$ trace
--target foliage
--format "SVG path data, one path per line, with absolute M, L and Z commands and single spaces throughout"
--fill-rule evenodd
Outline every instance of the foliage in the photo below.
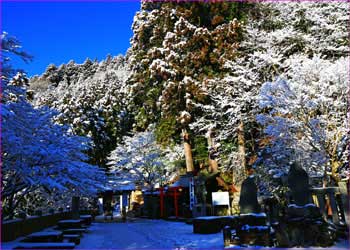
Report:
M 347 161 L 347 151 L 342 152 L 340 156 L 337 151 L 338 144 L 346 134 L 346 84 L 349 80 L 348 75 L 348 68 L 344 57 L 333 63 L 316 57 L 312 59 L 304 59 L 300 68 L 296 71 L 288 71 L 291 78 L 289 82 L 279 79 L 274 82 L 268 82 L 263 85 L 260 95 L 260 107 L 264 113 L 257 116 L 257 120 L 263 125 L 265 133 L 269 139 L 268 143 L 261 151 L 260 163 L 270 169 L 274 169 L 273 174 L 281 175 L 288 171 L 290 162 L 298 161 L 309 173 L 315 175 L 326 176 L 328 166 L 332 166 L 337 162 L 336 167 L 343 166 Z M 339 170 L 332 170 L 335 179 L 339 179 Z
M 0 59 L 1 77 L 1 81 L 9 82 L 13 76 L 14 77 L 18 72 L 24 73 L 23 70 L 13 69 L 12 65 L 11 64 L 11 58 L 12 56 L 16 56 L 23 60 L 23 61 L 28 63 L 32 61 L 33 57 L 26 52 L 21 49 L 21 45 L 19 40 L 15 37 L 13 36 L 9 36 L 8 33 L 3 31 L 1 35 L 1 50 L 2 54 Z
M 11 217 L 14 215 L 15 209 L 19 209 L 20 203 L 30 194 L 39 190 L 44 191 L 53 189 L 63 192 L 68 190 L 73 194 L 83 193 L 87 195 L 94 193 L 99 189 L 102 188 L 101 183 L 104 179 L 104 175 L 100 173 L 96 167 L 84 162 L 88 159 L 84 152 L 88 149 L 89 140 L 83 137 L 75 136 L 68 132 L 69 128 L 53 123 L 53 117 L 58 113 L 46 107 L 39 108 L 35 108 L 26 100 L 26 85 L 29 81 L 22 73 L 18 73 L 10 82 L 2 81 L 3 85 L 3 94 L 1 111 L 2 123 L 2 131 L 1 135 L 2 147 L 2 164 L 1 173 L 2 177 L 1 190 L 2 205 L 4 215 Z M 8 42 L 9 46 L 16 46 L 12 49 L 6 48 L 10 51 L 14 51 L 17 47 L 18 41 Z
M 154 133 L 150 132 L 140 132 L 132 136 L 125 137 L 122 144 L 117 146 L 111 153 L 108 159 L 111 166 L 110 173 L 114 175 L 113 180 L 116 181 L 120 180 L 121 182 L 127 180 L 144 185 L 152 189 L 156 183 L 158 183 L 165 173 L 164 161 L 160 147 L 156 145 Z
M 207 138 L 206 138 L 203 136 L 197 136 L 193 138 L 192 148 L 193 154 L 194 163 L 198 165 L 201 163 L 208 164 L 208 147 Z
M 152 2 L 144 0 L 141 11 L 135 17 L 133 27 L 134 34 L 131 47 L 128 53 L 128 59 L 133 71 L 129 81 L 131 85 L 136 114 L 136 124 L 139 129 L 145 129 L 151 123 L 157 123 L 157 138 L 163 142 L 179 135 L 173 131 L 178 131 L 183 126 L 180 122 L 181 113 L 187 111 L 191 116 L 193 122 L 202 111 L 195 106 L 200 103 L 205 104 L 209 102 L 204 79 L 210 74 L 220 74 L 225 58 L 231 58 L 235 56 L 236 47 L 239 39 L 240 27 L 239 23 L 234 17 L 245 6 L 241 3 L 219 3 L 211 4 L 203 2 L 191 3 Z M 164 126 L 164 120 L 170 120 L 173 132 L 168 133 L 169 126 Z M 174 124 L 174 117 L 178 121 Z M 139 118 L 143 121 L 138 122 Z
M 210 129 L 214 129 L 220 144 L 224 145 L 226 141 L 234 141 L 237 137 L 237 126 L 241 120 L 244 124 L 247 151 L 252 155 L 246 155 L 247 160 L 254 159 L 259 145 L 263 147 L 270 138 L 260 133 L 261 129 L 256 123 L 255 118 L 259 113 L 266 111 L 260 109 L 258 97 L 262 86 L 267 81 L 273 81 L 279 75 L 288 80 L 292 79 L 294 87 L 297 81 L 300 86 L 305 86 L 304 92 L 311 91 L 310 95 L 319 92 L 318 88 L 308 90 L 307 86 L 312 85 L 315 81 L 325 86 L 319 96 L 338 95 L 345 100 L 344 92 L 338 90 L 347 88 L 343 85 L 348 81 L 344 77 L 345 68 L 340 64 L 341 59 L 347 65 L 342 57 L 348 56 L 350 48 L 343 45 L 349 43 L 346 21 L 348 17 L 348 3 L 310 3 L 293 2 L 289 3 L 257 3 L 249 9 L 246 22 L 240 26 L 244 35 L 237 49 L 237 56 L 224 62 L 225 72 L 207 80 L 207 92 L 212 105 L 201 105 L 202 113 L 191 126 L 192 130 L 202 133 Z M 238 156 L 236 149 L 229 152 L 221 148 L 221 164 L 229 171 L 236 169 Z M 328 141 L 334 145 L 338 144 L 340 136 Z M 337 77 L 343 81 L 342 88 L 335 84 Z M 320 115 L 326 115 L 329 111 L 319 109 Z M 331 109 L 337 110 L 338 98 Z M 323 69 L 325 73 L 319 81 L 319 74 Z M 340 115 L 345 122 L 344 108 Z M 333 103 L 334 99 L 329 98 L 329 103 Z M 262 169 L 269 168 L 269 163 Z M 313 64 L 315 69 L 310 69 Z M 331 79 L 326 79 L 327 74 Z M 339 121 L 339 117 L 335 119 Z
M 89 153 L 91 163 L 96 164 L 102 167 L 106 166 L 106 158 L 125 133 L 130 130 L 133 119 L 126 108 L 127 104 L 128 94 L 124 83 L 128 73 L 123 57 L 117 57 L 113 58 L 109 56 L 106 60 L 99 63 L 87 59 L 83 64 L 79 65 L 71 62 L 66 65 L 62 65 L 58 68 L 54 65 L 50 65 L 42 76 L 33 78 L 30 82 L 31 88 L 36 92 L 35 101 L 36 106 L 40 106 L 47 105 L 56 109 L 61 112 L 55 119 L 61 124 L 71 124 L 73 133 L 78 135 L 91 137 L 92 142 L 92 146 L 88 153 Z
M 31 79 L 31 88 L 37 92 L 35 101 L 37 105 L 49 105 L 64 113 L 55 118 L 62 124 L 72 124 L 74 133 L 78 135 L 90 135 L 93 141 L 93 148 L 90 152 L 94 162 L 102 166 L 106 164 L 106 157 L 117 147 L 125 148 L 127 144 L 155 125 L 154 134 L 156 141 L 163 146 L 161 155 L 171 156 L 172 160 L 162 161 L 168 167 L 180 167 L 184 164 L 180 133 L 184 127 L 191 135 L 194 159 L 206 159 L 208 155 L 204 135 L 212 129 L 215 133 L 215 143 L 220 153 L 218 161 L 222 171 L 229 172 L 227 176 L 244 177 L 241 164 L 242 154 L 237 150 L 244 146 L 246 155 L 242 155 L 250 165 L 259 165 L 265 183 L 288 170 L 289 161 L 299 159 L 310 172 L 330 172 L 334 179 L 344 177 L 348 172 L 346 144 L 349 140 L 345 134 L 346 94 L 347 70 L 346 66 L 349 54 L 349 33 L 347 27 L 349 3 L 341 2 L 324 3 L 316 2 L 290 2 L 286 3 L 213 1 L 183 2 L 142 1 L 141 10 L 135 15 L 130 49 L 125 58 L 108 58 L 100 63 L 88 60 L 80 66 L 73 62 L 57 67 L 50 64 L 43 76 Z M 128 169 L 117 178 L 129 178 Z M 285 80 L 285 84 L 275 80 L 277 76 Z M 132 130 L 133 136 L 125 137 Z
M 169 145 L 171 142 L 170 138 L 175 138 L 175 141 L 180 141 L 177 138 L 180 133 L 177 131 L 176 126 L 176 118 L 174 117 L 170 117 L 166 119 L 160 119 L 159 123 L 155 131 L 156 141 L 163 145 Z

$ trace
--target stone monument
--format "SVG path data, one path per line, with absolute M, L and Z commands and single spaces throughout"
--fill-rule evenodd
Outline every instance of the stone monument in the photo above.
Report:
M 257 197 L 258 187 L 257 187 L 253 168 L 247 168 L 248 176 L 243 182 L 241 187 L 240 200 L 239 199 L 240 212 L 241 214 L 254 213 L 259 213 L 261 212 L 261 208 L 259 204 L 258 203 Z
M 309 182 L 309 178 L 307 173 L 302 167 L 295 163 L 293 163 L 290 168 L 288 175 L 288 185 L 291 193 L 292 203 L 293 203 L 299 206 L 303 206 L 309 203 L 310 203 L 311 193 L 310 195 Z

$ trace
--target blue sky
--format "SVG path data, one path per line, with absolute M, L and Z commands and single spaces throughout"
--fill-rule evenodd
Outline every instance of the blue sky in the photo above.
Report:
M 72 2 L 66 1 L 61 2 L 59 1 L 52 2 L 48 1 L 33 2 L 19 1 L 2 1 L 2 21 L 1 19 L 2 30 L 7 32 L 11 35 L 15 36 L 20 40 L 25 51 L 34 56 L 34 60 L 29 64 L 25 64 L 18 60 L 13 61 L 14 67 L 24 69 L 30 76 L 43 73 L 49 63 L 53 63 L 57 65 L 73 60 L 78 63 L 84 62 L 87 57 L 100 60 L 104 59 L 107 54 L 115 55 L 124 54 L 130 45 L 130 39 L 132 36 L 131 26 L 135 12 L 140 9 L 140 1 L 113 1 L 93 2 L 89 1 L 85 2 L 81 1 Z

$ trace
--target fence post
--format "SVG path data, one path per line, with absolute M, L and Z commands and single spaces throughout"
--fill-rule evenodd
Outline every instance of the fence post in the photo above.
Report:
M 349 210 L 349 197 L 347 183 L 348 182 L 340 181 L 338 184 L 341 197 L 341 200 L 343 204 L 344 212 L 345 221 L 348 227 L 349 227 L 350 223 L 350 220 L 349 215 L 350 217 Z
M 332 211 L 332 217 L 333 223 L 338 224 L 339 224 L 340 220 L 339 219 L 339 211 L 336 203 L 335 196 L 336 191 L 335 193 L 336 188 L 328 188 L 327 193 L 330 200 L 330 203 Z
M 317 199 L 318 206 L 322 215 L 324 219 L 327 219 L 327 213 L 325 200 L 326 196 L 325 198 L 326 193 L 324 188 L 311 188 L 311 193 L 314 195 L 316 195 Z

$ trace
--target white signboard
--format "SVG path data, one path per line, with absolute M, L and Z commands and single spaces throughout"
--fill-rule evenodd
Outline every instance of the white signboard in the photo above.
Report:
M 229 200 L 229 193 L 227 192 L 212 192 L 212 204 L 213 206 L 220 205 L 225 205 L 229 206 L 230 205 Z

